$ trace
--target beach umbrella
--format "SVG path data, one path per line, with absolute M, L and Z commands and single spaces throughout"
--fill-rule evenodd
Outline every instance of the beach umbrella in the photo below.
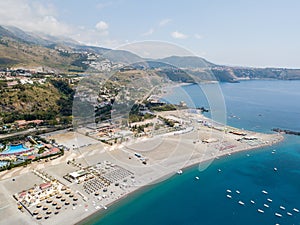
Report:
M 42 217 L 43 216 L 39 215 L 36 217 L 38 220 L 42 219 Z

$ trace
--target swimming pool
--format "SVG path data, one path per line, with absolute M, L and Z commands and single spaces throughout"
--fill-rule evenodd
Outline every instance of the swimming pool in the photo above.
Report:
M 18 144 L 20 145 L 12 145 L 8 146 L 8 148 L 1 153 L 3 154 L 12 154 L 21 152 L 29 150 L 29 149 L 23 146 L 23 144 Z

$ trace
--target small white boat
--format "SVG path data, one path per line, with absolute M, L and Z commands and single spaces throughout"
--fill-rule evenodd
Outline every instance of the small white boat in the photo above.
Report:
M 285 207 L 281 206 L 280 205 L 280 209 L 285 210 Z
M 197 180 L 199 180 L 199 177 L 197 176 L 194 178 Z
M 106 210 L 108 208 L 106 206 L 102 204 L 102 206 L 101 204 L 102 208 Z
M 241 205 L 245 205 L 245 203 L 241 201 L 237 202 Z
M 268 192 L 264 190 L 262 190 L 263 195 L 264 194 L 268 194 Z
M 287 211 L 287 215 L 292 216 L 292 213 L 288 212 Z
M 279 170 L 275 167 L 274 166 L 274 171 L 278 171 Z
M 229 193 L 233 192 L 232 191 L 228 189 L 226 191 Z
M 238 190 L 235 191 L 237 192 L 235 193 L 240 194 L 240 191 Z
M 184 172 L 182 170 L 178 170 L 177 173 L 178 174 L 180 175 Z
M 264 211 L 260 209 L 256 210 L 261 213 L 264 213 Z
M 280 217 L 282 217 L 282 215 L 278 213 L 275 213 L 275 216 Z
M 226 195 L 228 196 L 226 197 L 231 199 L 233 197 L 230 195 Z
M 299 210 L 296 208 L 295 208 L 292 210 L 296 212 L 299 213 Z
M 250 202 L 253 204 L 255 204 L 255 201 L 251 200 Z
M 218 172 L 221 172 L 223 170 L 219 169 L 218 168 Z
M 269 208 L 269 205 L 265 204 L 264 203 L 264 207 Z
M 248 157 L 251 155 L 247 154 L 247 158 Z
M 273 202 L 271 201 L 273 200 L 268 198 L 267 201 L 269 202 Z

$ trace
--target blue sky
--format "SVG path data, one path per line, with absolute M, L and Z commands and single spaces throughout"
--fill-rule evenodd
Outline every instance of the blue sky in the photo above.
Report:
M 133 0 L 117 0 L 113 1 L 107 0 L 87 0 L 83 1 L 75 0 L 12 0 L 0 2 L 0 24 L 17 26 L 26 30 L 46 32 L 55 35 L 64 35 L 84 43 L 114 48 L 127 43 L 146 40 L 155 40 L 169 42 L 183 47 L 198 55 L 203 57 L 215 63 L 230 65 L 252 66 L 265 67 L 269 66 L 280 67 L 300 67 L 300 61 L 297 56 L 300 51 L 300 32 L 298 28 L 300 23 L 300 1 L 256 0 L 249 1 L 234 0 L 172 0 L 161 1 L 153 0 L 149 1 Z

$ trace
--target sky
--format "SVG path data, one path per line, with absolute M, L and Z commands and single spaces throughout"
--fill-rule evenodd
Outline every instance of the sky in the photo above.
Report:
M 0 24 L 15 26 L 27 31 L 42 32 L 57 36 L 66 36 L 85 44 L 114 48 L 131 43 L 146 41 L 144 40 L 167 42 L 185 49 L 195 55 L 200 56 L 216 64 L 240 66 L 267 67 L 277 67 L 300 68 L 300 61 L 298 56 L 300 52 L 300 1 L 294 0 L 189 0 L 113 0 L 0 0 Z

